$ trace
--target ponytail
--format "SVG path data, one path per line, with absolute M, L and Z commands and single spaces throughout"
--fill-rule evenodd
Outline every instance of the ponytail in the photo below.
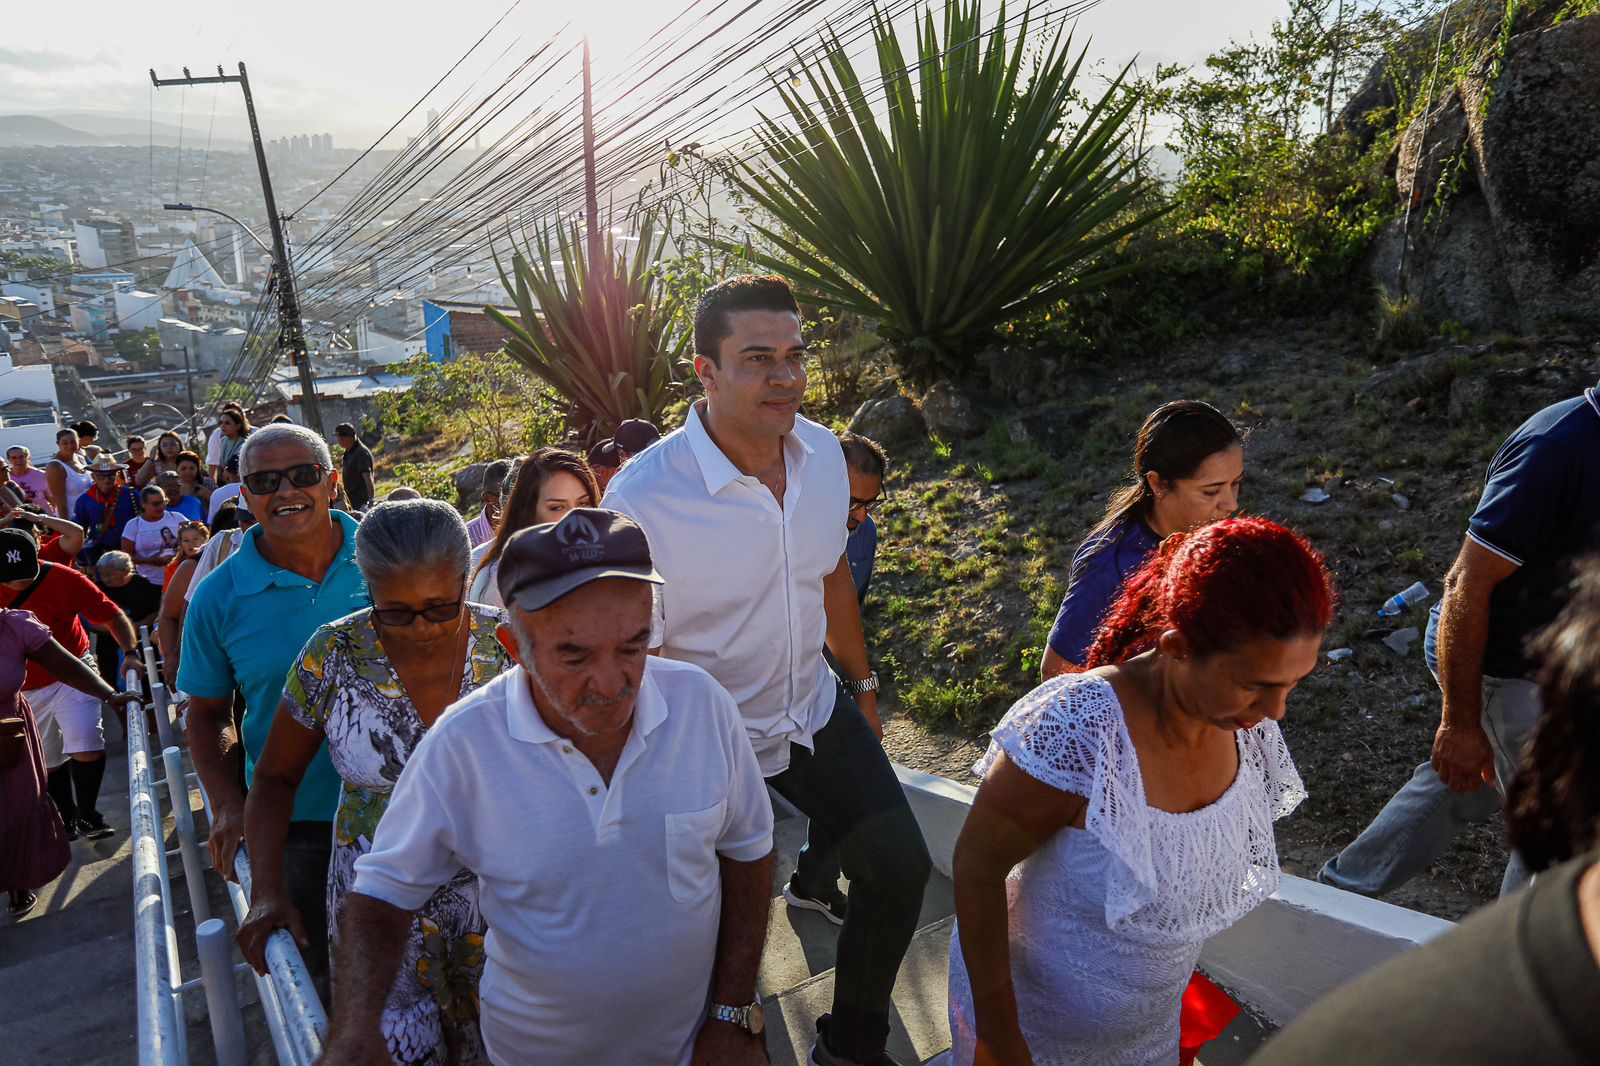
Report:
M 1086 657 L 1089 668 L 1119 663 L 1149 650 L 1167 629 L 1182 632 L 1196 655 L 1204 656 L 1261 639 L 1285 639 L 1324 632 L 1331 623 L 1337 596 L 1323 557 L 1302 536 L 1259 517 L 1222 520 L 1191 533 L 1169 536 L 1126 582 L 1106 616 Z

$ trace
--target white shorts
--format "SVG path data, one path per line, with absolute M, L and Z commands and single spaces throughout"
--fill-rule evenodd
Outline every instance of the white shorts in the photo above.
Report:
M 24 693 L 40 725 L 41 739 L 46 730 L 45 719 L 50 719 L 59 733 L 62 752 L 67 755 L 104 750 L 104 730 L 101 717 L 102 703 L 97 697 L 80 691 L 59 681 Z M 51 758 L 46 750 L 46 763 Z
M 30 709 L 34 709 L 34 716 L 41 745 L 44 763 L 48 770 L 53 770 L 66 763 L 67 757 L 63 751 L 63 740 L 61 731 L 54 717 L 48 714 L 40 714 L 30 701 Z

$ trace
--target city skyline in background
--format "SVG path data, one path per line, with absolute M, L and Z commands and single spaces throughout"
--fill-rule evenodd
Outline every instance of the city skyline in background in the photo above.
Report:
M 174 145 L 233 152 L 247 148 L 248 131 L 236 86 L 152 89 L 147 70 L 175 78 L 186 65 L 196 75 L 213 74 L 219 62 L 231 75 L 241 60 L 249 67 L 264 138 L 329 135 L 337 148 L 365 148 L 402 116 L 497 19 L 505 19 L 489 42 L 496 56 L 524 55 L 551 37 L 591 38 L 597 79 L 629 77 L 644 41 L 676 17 L 685 16 L 670 32 L 680 39 L 692 35 L 691 18 L 716 9 L 715 1 L 651 4 L 636 0 L 601 0 L 583 7 L 591 24 L 581 25 L 569 10 L 525 2 L 508 9 L 505 0 L 464 0 L 452 6 L 450 18 L 423 26 L 405 19 L 373 20 L 364 6 L 288 0 L 273 7 L 273 20 L 251 19 L 246 11 L 209 11 L 190 22 L 152 21 L 146 13 L 106 0 L 87 0 L 76 6 L 78 30 L 67 44 L 0 43 L 0 118 L 31 116 L 114 143 Z M 1231 40 L 1262 34 L 1288 9 L 1285 0 L 1252 0 L 1206 5 L 1180 0 L 1106 0 L 1078 18 L 1074 46 L 1087 46 L 1089 57 L 1109 71 L 1137 58 L 1142 70 L 1163 63 L 1196 64 Z M 426 130 L 426 117 L 419 111 L 382 143 L 396 149 Z

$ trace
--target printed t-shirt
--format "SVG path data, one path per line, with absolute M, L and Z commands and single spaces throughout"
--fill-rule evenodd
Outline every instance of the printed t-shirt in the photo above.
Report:
M 27 503 L 39 507 L 54 516 L 55 510 L 48 493 L 48 482 L 44 472 L 35 468 L 30 468 L 27 472 L 21 475 L 9 473 L 11 484 L 19 487 L 25 498 Z
M 176 551 L 178 532 L 185 519 L 171 511 L 164 511 L 159 519 L 136 518 L 129 522 L 123 534 L 124 539 L 132 541 L 136 555 L 143 557 L 156 556 L 163 551 Z M 165 560 L 153 563 L 139 563 L 135 565 L 140 574 L 159 587 L 164 583 Z

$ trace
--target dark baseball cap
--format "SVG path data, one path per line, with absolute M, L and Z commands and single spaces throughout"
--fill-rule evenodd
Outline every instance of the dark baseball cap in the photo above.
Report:
M 651 422 L 641 419 L 630 419 L 622 422 L 618 427 L 613 438 L 616 444 L 630 455 L 643 451 L 663 436 L 658 427 Z
M 31 580 L 37 577 L 40 569 L 37 554 L 37 546 L 33 537 L 18 529 L 6 528 L 0 530 L 0 582 Z
M 587 461 L 592 468 L 615 468 L 621 465 L 622 459 L 614 439 L 606 439 L 592 446 L 587 453 Z
M 661 584 L 665 581 L 654 568 L 645 532 L 631 519 L 617 512 L 599 508 L 574 508 L 558 522 L 535 526 L 515 533 L 503 548 L 498 565 L 498 586 L 504 603 L 529 611 L 538 611 L 588 582 L 604 578 L 626 578 Z

